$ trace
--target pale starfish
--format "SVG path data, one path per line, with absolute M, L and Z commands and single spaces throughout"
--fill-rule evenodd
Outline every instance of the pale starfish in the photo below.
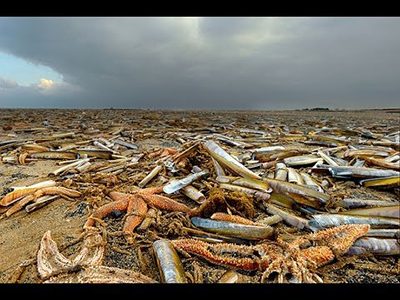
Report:
M 142 274 L 131 270 L 122 269 L 114 267 L 100 266 L 89 266 L 87 267 L 83 267 L 75 271 L 72 271 L 55 276 L 43 282 L 46 283 L 82 283 L 86 284 L 99 283 L 107 284 L 114 283 L 159 283 L 153 279 Z
M 100 265 L 103 259 L 105 244 L 99 229 L 93 228 L 85 230 L 84 242 L 80 252 L 74 259 L 69 259 L 59 252 L 57 245 L 51 237 L 51 232 L 47 231 L 42 238 L 37 256 L 37 266 L 39 275 L 43 280 L 61 272 L 65 272 L 78 266 L 86 266 L 84 265 L 95 266 Z
M 84 240 L 83 246 L 79 254 L 72 260 L 66 257 L 59 252 L 57 245 L 52 239 L 49 231 L 45 233 L 41 241 L 37 257 L 37 267 L 39 275 L 44 281 L 44 283 L 155 283 L 158 282 L 138 272 L 111 267 L 101 265 L 103 258 L 105 244 L 98 229 L 92 228 L 86 230 Z

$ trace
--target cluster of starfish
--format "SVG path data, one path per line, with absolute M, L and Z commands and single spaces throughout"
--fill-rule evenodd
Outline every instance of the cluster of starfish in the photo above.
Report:
M 344 225 L 299 237 L 290 242 L 286 242 L 279 238 L 274 242 L 270 241 L 251 246 L 226 243 L 219 243 L 213 244 L 194 239 L 179 239 L 171 241 L 173 245 L 178 251 L 192 254 L 201 257 L 211 263 L 235 269 L 250 271 L 259 270 L 263 271 L 261 282 L 269 281 L 307 283 L 322 282 L 322 280 L 315 272 L 317 268 L 330 262 L 334 259 L 346 253 L 356 240 L 367 233 L 370 225 L 355 225 Z M 100 230 L 94 227 L 86 228 L 83 246 L 80 252 L 73 260 L 67 258 L 60 253 L 55 242 L 51 239 L 50 231 L 46 232 L 42 239 L 37 257 L 38 272 L 45 282 L 74 282 L 91 283 L 95 282 L 102 283 L 123 282 L 127 283 L 140 282 L 147 283 L 156 281 L 142 274 L 132 271 L 106 267 L 101 265 L 103 258 L 105 246 Z
M 322 282 L 322 280 L 315 272 L 317 268 L 326 264 L 346 253 L 356 240 L 367 233 L 370 225 L 344 225 L 297 237 L 288 242 L 279 237 L 274 241 L 265 241 L 256 245 L 239 245 L 227 243 L 209 243 L 194 239 L 178 239 L 172 241 L 173 246 L 179 251 L 192 254 L 200 257 L 211 263 L 231 268 L 250 271 L 259 270 L 263 271 L 262 282 L 268 281 L 287 282 Z M 80 254 L 72 261 L 64 258 L 58 251 L 55 243 L 51 241 L 49 232 L 43 237 L 38 262 L 42 267 L 41 273 L 45 279 L 55 272 L 49 266 L 46 272 L 46 262 L 52 257 L 53 264 L 58 265 L 58 269 L 67 270 L 80 265 L 86 266 L 74 276 L 70 275 L 58 276 L 58 280 L 78 280 L 74 277 L 79 276 L 80 280 L 89 280 L 89 274 L 97 280 L 102 281 L 110 271 L 120 275 L 112 279 L 122 283 L 126 275 L 122 270 L 115 272 L 100 266 L 104 250 L 104 244 L 97 242 L 97 248 L 88 246 L 93 239 L 101 240 L 99 232 L 95 225 L 96 220 L 101 219 L 114 211 L 127 211 L 127 216 L 123 228 L 124 234 L 131 234 L 140 223 L 145 219 L 149 205 L 164 210 L 185 212 L 190 215 L 194 212 L 185 205 L 167 197 L 158 194 L 162 192 L 162 187 L 141 189 L 131 194 L 111 192 L 110 196 L 114 201 L 99 208 L 89 217 L 84 227 L 87 235 L 85 242 Z M 143 278 L 136 274 L 132 274 L 139 281 Z
M 369 225 L 355 225 L 344 225 L 297 237 L 288 243 L 279 235 L 275 241 L 264 241 L 255 245 L 239 245 L 227 243 L 209 243 L 195 239 L 186 238 L 171 241 L 173 246 L 182 253 L 189 253 L 200 257 L 213 264 L 246 271 L 263 271 L 261 281 L 290 282 L 299 282 L 310 283 L 323 281 L 316 273 L 317 268 L 326 264 L 346 253 L 356 240 L 366 234 L 369 229 Z M 109 194 L 113 201 L 95 210 L 84 225 L 85 232 L 84 244 L 79 254 L 72 260 L 65 257 L 58 251 L 56 243 L 52 240 L 49 231 L 43 236 L 38 255 L 38 269 L 40 276 L 50 282 L 155 282 L 151 278 L 131 271 L 102 266 L 105 243 L 95 223 L 113 212 L 126 212 L 126 217 L 123 227 L 124 236 L 129 237 L 145 218 L 148 211 L 148 206 L 168 211 L 183 212 L 191 216 L 195 215 L 198 211 L 165 196 L 160 195 L 163 191 L 163 186 L 140 189 L 130 194 L 113 191 Z M 159 150 L 155 155 L 168 156 L 177 156 L 177 152 L 168 148 Z M 243 223 L 243 221 L 253 222 L 244 218 L 234 218 L 230 216 L 229 221 Z M 184 152 L 179 157 L 188 154 Z

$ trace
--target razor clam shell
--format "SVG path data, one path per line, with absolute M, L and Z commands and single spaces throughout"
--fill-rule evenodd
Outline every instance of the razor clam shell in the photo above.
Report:
M 361 238 L 356 241 L 353 245 L 355 247 L 360 247 L 366 250 L 368 251 L 366 252 L 372 253 L 376 255 L 400 255 L 400 245 L 397 239 L 381 239 L 369 237 L 365 238 Z
M 365 163 L 365 162 L 366 161 L 357 159 L 352 166 L 355 167 L 364 167 Z
M 283 220 L 286 223 L 290 225 L 299 229 L 307 228 L 309 227 L 308 220 L 289 213 L 271 204 L 264 203 L 264 207 L 268 213 L 280 216 Z
M 156 176 L 157 176 L 160 171 L 162 170 L 162 166 L 160 165 L 159 165 L 154 168 L 153 169 L 148 175 L 139 182 L 138 186 L 141 188 L 142 188 L 148 183 Z
M 232 270 L 229 270 L 225 272 L 218 281 L 217 283 L 238 283 L 240 279 L 240 277 L 238 273 L 236 271 Z
M 391 170 L 387 170 L 371 168 L 363 167 L 341 166 L 336 167 L 330 166 L 329 165 L 328 169 L 333 177 L 349 177 L 364 178 L 385 177 L 400 176 L 400 172 Z
M 205 197 L 200 191 L 191 185 L 185 186 L 187 187 L 182 188 L 182 193 L 191 199 L 200 204 L 204 202 L 206 198 Z
M 288 169 L 287 167 L 288 173 L 288 182 L 293 183 L 295 183 L 299 185 L 303 185 L 304 183 L 304 182 L 300 174 L 294 169 L 289 167 Z
M 273 190 L 270 188 L 269 188 L 267 183 L 262 181 L 248 178 L 240 178 L 233 181 L 232 184 L 249 188 L 254 189 L 262 191 L 261 192 L 269 193 Z
M 283 161 L 286 165 L 290 167 L 295 166 L 299 166 L 310 165 L 315 163 L 322 160 L 320 159 L 322 158 L 308 155 L 304 155 L 302 156 L 294 156 L 283 159 Z
M 30 159 L 31 158 L 42 159 L 75 159 L 77 158 L 77 154 L 73 152 L 61 151 L 47 151 L 43 152 L 33 153 L 29 154 Z
M 35 202 L 31 204 L 29 204 L 25 207 L 25 211 L 28 212 L 28 213 L 33 211 L 46 205 L 51 201 L 56 200 L 54 199 L 61 197 L 58 195 L 46 195 L 35 200 Z
M 318 149 L 317 153 L 325 162 L 332 166 L 338 166 L 339 164 L 335 161 L 328 155 L 319 150 Z
M 70 164 L 64 166 L 51 172 L 50 174 L 57 175 L 71 168 L 76 166 L 90 161 L 90 158 L 85 158 L 76 161 Z
M 204 143 L 203 145 L 212 157 L 218 161 L 221 164 L 228 168 L 232 171 L 244 177 L 248 177 L 258 179 L 261 177 L 251 171 L 235 159 L 213 141 L 209 140 Z
M 107 159 L 111 159 L 112 157 L 113 152 L 106 150 L 93 149 L 89 149 L 85 148 L 86 149 L 77 149 L 73 151 L 77 153 L 78 153 L 81 158 L 83 155 L 87 155 L 87 157 L 91 157 Z
M 186 177 L 179 180 L 173 180 L 169 183 L 167 184 L 163 187 L 163 191 L 167 194 L 171 194 L 177 191 L 190 184 L 194 181 L 207 174 L 209 173 L 206 171 L 202 171 L 197 173 L 191 174 Z
M 218 221 L 210 219 L 206 219 L 197 217 L 193 217 L 191 220 L 192 224 L 199 228 L 203 230 L 228 236 L 233 237 L 250 240 L 260 240 L 268 238 L 273 234 L 273 228 L 269 226 L 261 226 L 247 225 L 229 222 L 223 221 Z
M 75 169 L 79 171 L 80 172 L 82 172 L 89 168 L 92 164 L 89 162 L 86 162 L 82 163 L 75 167 Z
M 110 148 L 114 146 L 114 143 L 111 142 L 104 138 L 101 137 L 97 139 L 97 140 L 105 145 Z
M 281 146 L 268 146 L 270 147 L 265 147 L 259 148 L 252 150 L 251 151 L 255 154 L 264 154 L 266 153 L 275 151 L 280 150 L 285 150 L 285 147 Z
M 278 223 L 284 220 L 283 219 L 281 216 L 277 215 L 273 215 L 271 216 L 257 221 L 257 223 L 264 225 L 273 225 Z
M 94 141 L 93 144 L 94 145 L 106 151 L 108 151 L 114 153 L 119 153 L 115 151 L 104 145 L 98 141 Z
M 395 154 L 395 155 L 390 156 L 384 159 L 386 162 L 395 162 L 399 160 L 400 160 L 400 156 L 399 154 Z
M 360 182 L 361 185 L 369 187 L 382 187 L 399 186 L 400 184 L 400 177 L 398 176 L 389 176 L 391 177 L 375 178 L 374 178 L 362 180 Z M 384 183 L 382 183 L 386 181 L 392 181 L 392 183 Z M 375 184 L 374 182 L 375 180 Z
M 304 172 L 300 172 L 300 174 L 305 184 L 305 186 L 315 190 L 321 193 L 324 193 L 324 191 L 314 180 L 310 175 Z
M 291 193 L 296 194 L 310 198 L 317 199 L 318 201 L 322 203 L 326 203 L 330 198 L 330 196 L 316 191 L 313 189 L 303 186 L 274 179 L 265 178 L 262 180 L 266 181 L 273 190 L 279 193 Z
M 368 237 L 378 237 L 395 238 L 400 238 L 400 230 L 398 229 L 370 229 L 366 235 Z
M 215 159 L 211 157 L 215 171 L 218 177 L 219 176 L 224 176 L 226 175 L 225 172 L 219 163 Z
M 130 143 L 127 142 L 120 139 L 117 139 L 113 142 L 116 144 L 118 144 L 125 147 L 130 149 L 137 150 L 138 148 L 138 146 L 134 144 Z
M 337 203 L 342 207 L 347 208 L 354 208 L 370 206 L 374 206 L 378 207 L 385 206 L 392 206 L 396 204 L 397 203 L 386 201 L 381 200 L 365 199 L 349 198 L 345 198 L 341 200 Z
M 157 263 L 160 273 L 163 283 L 187 283 L 185 273 L 182 264 L 178 255 L 174 247 L 170 241 L 165 239 L 161 239 L 154 242 L 153 247 Z
M 344 157 L 349 157 L 366 156 L 371 156 L 388 157 L 389 155 L 389 153 L 384 151 L 380 151 L 367 149 L 360 149 L 356 150 L 347 150 L 344 155 L 346 156 Z
M 30 188 L 38 188 L 51 187 L 56 186 L 56 182 L 53 180 L 49 180 L 40 182 L 27 186 L 18 187 L 16 186 L 11 188 L 13 191 L 25 189 Z
M 286 165 L 283 163 L 277 163 L 275 169 L 275 179 L 278 180 L 285 181 L 287 180 L 288 172 Z
M 223 176 L 218 176 L 216 177 L 216 181 L 218 181 L 220 183 L 231 183 L 235 180 L 239 179 L 240 177 L 229 176 L 221 175 Z
M 235 141 L 228 138 L 227 137 L 219 136 L 214 135 L 214 138 L 218 140 L 227 144 L 228 145 L 243 148 L 250 146 L 244 143 Z
M 349 215 L 327 214 L 312 215 L 312 219 L 308 222 L 311 227 L 323 228 L 343 225 L 346 224 L 367 224 L 379 226 L 391 226 L 400 227 L 400 220 L 392 218 L 374 217 L 355 216 Z
M 391 206 L 378 207 L 370 208 L 365 208 L 350 210 L 342 213 L 342 214 L 351 215 L 377 217 L 382 217 L 395 218 L 400 219 L 400 205 L 393 205 Z

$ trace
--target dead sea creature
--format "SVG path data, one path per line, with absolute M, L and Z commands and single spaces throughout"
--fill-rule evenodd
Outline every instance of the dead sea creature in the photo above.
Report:
M 246 217 L 252 218 L 255 213 L 253 202 L 251 197 L 242 192 L 236 192 L 226 193 L 221 189 L 215 188 L 210 191 L 209 197 L 197 208 L 191 211 L 190 214 L 192 216 L 198 216 L 209 217 L 215 212 L 226 212 L 228 208 L 240 215 Z
M 156 283 L 156 281 L 140 273 L 128 270 L 104 266 L 100 265 L 102 261 L 104 253 L 104 243 L 99 230 L 90 229 L 85 232 L 84 244 L 79 254 L 72 260 L 67 258 L 59 252 L 57 245 L 52 239 L 49 230 L 45 233 L 41 241 L 37 257 L 37 268 L 39 275 L 44 281 L 44 283 Z
M 42 238 L 37 256 L 37 266 L 39 274 L 42 279 L 49 278 L 63 270 L 67 270 L 78 266 L 89 265 L 93 266 L 101 264 L 104 253 L 104 242 L 101 234 L 99 230 L 95 228 L 90 228 L 85 233 L 84 242 L 80 252 L 73 260 L 67 258 L 59 252 L 57 245 L 51 237 L 51 232 L 47 231 Z
M 153 206 L 160 209 L 174 211 L 189 212 L 190 210 L 187 206 L 183 204 L 164 196 L 155 194 L 162 192 L 162 186 L 160 187 L 142 189 L 133 194 L 128 194 L 116 192 L 111 192 L 110 195 L 114 202 L 109 203 L 97 209 L 89 218 L 84 226 L 86 228 L 94 226 L 96 219 L 101 219 L 114 211 L 127 211 L 128 217 L 127 217 L 122 231 L 126 234 L 131 234 L 134 229 L 142 222 L 146 215 L 148 209 L 147 205 Z
M 321 278 L 315 273 L 316 269 L 332 261 L 335 257 L 340 256 L 347 252 L 356 240 L 367 233 L 369 229 L 369 225 L 344 225 L 300 237 L 289 243 L 285 242 L 278 238 L 276 243 L 272 242 L 266 242 L 253 246 L 238 245 L 226 243 L 222 243 L 212 244 L 197 240 L 191 239 L 180 239 L 172 241 L 173 245 L 178 249 L 199 256 L 203 258 L 211 263 L 242 270 L 260 270 L 264 271 L 261 281 L 271 279 L 280 282 L 322 282 Z

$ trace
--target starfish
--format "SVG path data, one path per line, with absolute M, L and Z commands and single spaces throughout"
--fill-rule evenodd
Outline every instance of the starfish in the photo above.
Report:
M 314 272 L 317 268 L 330 262 L 337 257 L 346 253 L 356 240 L 367 233 L 369 229 L 369 225 L 360 225 L 344 225 L 299 237 L 289 243 L 285 242 L 279 237 L 276 242 L 264 242 L 260 244 L 251 246 L 226 243 L 222 243 L 212 244 L 198 240 L 192 239 L 180 239 L 172 241 L 173 245 L 178 250 L 200 256 L 211 263 L 219 265 L 248 271 L 257 270 L 264 271 L 260 281 L 272 278 L 276 275 L 275 279 L 279 282 L 322 282 L 322 279 Z
M 127 211 L 128 215 L 124 224 L 123 231 L 126 234 L 131 234 L 135 229 L 144 219 L 148 210 L 148 205 L 161 209 L 170 211 L 189 212 L 190 208 L 185 205 L 167 197 L 156 194 L 162 192 L 163 188 L 162 186 L 158 187 L 146 188 L 138 191 L 133 194 L 129 194 L 111 191 L 110 196 L 114 201 L 99 208 L 89 217 L 83 228 L 88 228 L 94 226 L 95 220 L 103 218 L 114 211 Z
M 100 266 L 89 266 L 87 267 L 77 268 L 76 270 L 72 270 L 68 272 L 52 277 L 43 283 L 82 283 L 86 284 L 99 283 L 107 284 L 114 283 L 159 283 L 153 279 L 142 274 L 131 270 L 122 269 L 114 267 Z
M 73 197 L 77 197 L 81 196 L 81 193 L 77 191 L 63 187 L 57 186 L 49 186 L 51 187 L 35 188 L 25 188 L 17 190 L 7 194 L 0 202 L 0 206 L 9 206 L 14 203 L 14 205 L 9 208 L 5 214 L 6 218 L 13 214 L 21 210 L 24 206 L 33 201 L 38 201 L 42 197 L 48 195 L 59 195 L 65 198 Z
M 83 246 L 80 252 L 73 260 L 66 257 L 59 252 L 57 245 L 51 237 L 51 232 L 47 231 L 42 238 L 37 256 L 37 264 L 38 272 L 41 278 L 45 279 L 67 270 L 71 270 L 77 266 L 98 266 L 102 263 L 105 248 L 105 244 L 99 229 L 95 228 L 90 228 L 85 231 Z
M 155 283 L 156 281 L 138 272 L 111 267 L 101 265 L 103 259 L 105 243 L 104 243 L 99 229 L 93 228 L 85 230 L 84 242 L 80 252 L 73 260 L 66 257 L 59 252 L 57 245 L 51 237 L 50 231 L 47 231 L 42 238 L 37 256 L 37 267 L 40 278 L 46 283 Z
M 49 186 L 51 187 L 33 188 L 25 188 L 16 190 L 9 193 L 2 198 L 0 202 L 0 206 L 8 206 L 13 203 L 19 201 L 23 197 L 29 195 L 33 196 L 32 200 L 40 197 L 44 195 L 59 195 L 67 197 L 78 197 L 82 194 L 77 191 L 58 186 Z
M 159 156 L 157 157 L 162 157 L 174 155 L 178 153 L 179 152 L 175 149 L 173 148 L 163 148 L 156 151 L 149 153 L 148 156 L 149 158 L 153 158 Z

